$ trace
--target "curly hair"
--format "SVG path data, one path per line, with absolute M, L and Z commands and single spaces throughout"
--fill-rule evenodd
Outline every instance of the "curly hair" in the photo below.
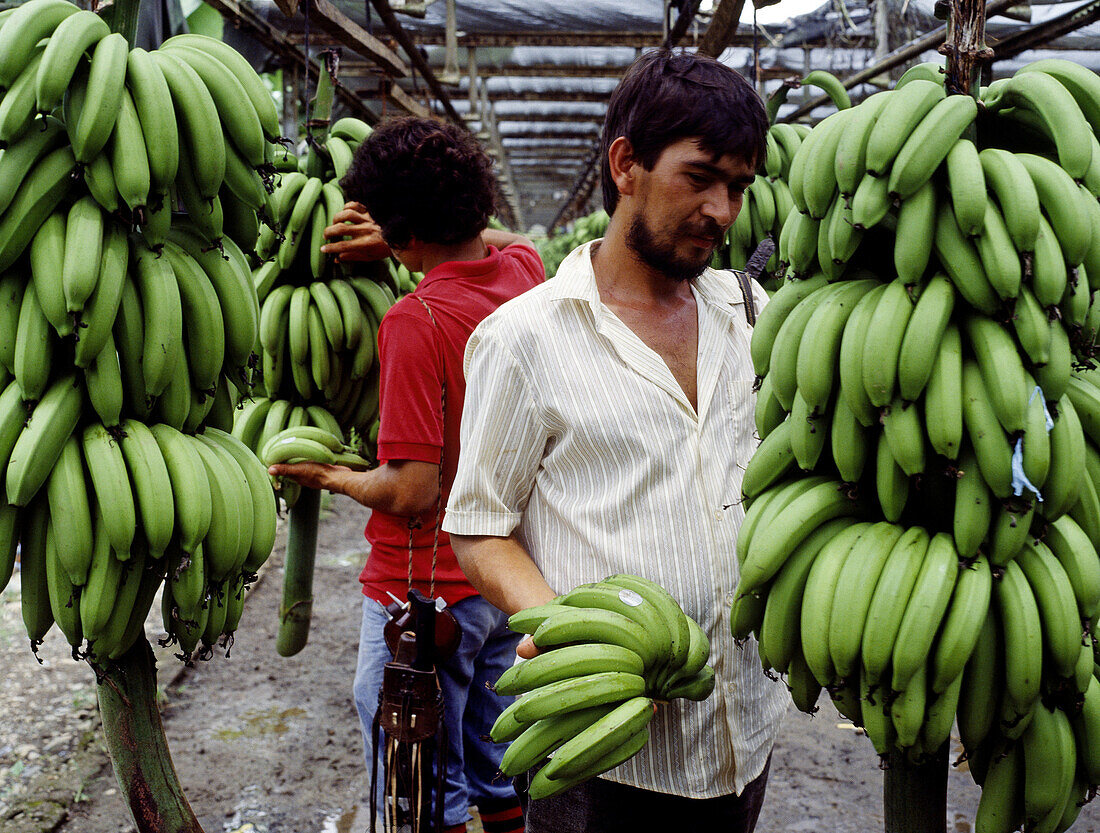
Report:
M 766 154 L 765 137 L 768 121 L 763 103 L 747 80 L 734 69 L 704 55 L 666 49 L 658 49 L 641 54 L 631 65 L 610 99 L 601 139 L 601 177 L 604 207 L 608 214 L 613 214 L 619 198 L 618 189 L 611 177 L 608 153 L 611 144 L 621 135 L 629 141 L 636 156 L 646 170 L 652 170 L 664 149 L 680 139 L 698 138 L 703 148 L 718 157 L 728 155 L 743 159 L 754 167 L 762 165 Z
M 381 229 L 383 239 L 392 247 L 404 248 L 414 239 L 423 243 L 454 244 L 474 238 L 486 228 L 495 208 L 495 178 L 492 171 L 492 162 L 472 134 L 455 125 L 430 119 L 402 117 L 383 121 L 358 148 L 351 165 L 340 183 L 347 199 L 361 202 Z

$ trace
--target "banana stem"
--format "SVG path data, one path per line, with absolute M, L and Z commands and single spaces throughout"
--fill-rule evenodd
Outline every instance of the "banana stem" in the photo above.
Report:
M 97 693 L 104 734 L 117 781 L 139 833 L 204 833 L 187 801 L 172 762 L 156 701 L 157 692 L 155 658 L 146 638 L 141 637 L 120 659 L 99 670 Z
M 141 0 L 114 0 L 111 19 L 110 20 L 111 30 L 123 34 L 131 48 L 135 46 L 136 32 L 139 15 Z
M 301 494 L 294 506 L 289 511 L 287 544 L 284 571 L 283 597 L 280 609 L 280 622 L 276 647 L 280 656 L 289 657 L 301 651 L 308 639 L 312 608 L 312 587 L 320 507 L 320 489 L 302 489 Z
M 994 53 L 985 44 L 985 27 L 986 13 L 984 0 L 949 0 L 948 38 L 939 51 L 947 56 L 945 84 L 948 94 L 964 94 L 977 98 L 981 79 L 981 67 L 992 59 Z
M 889 752 L 883 781 L 885 833 L 946 833 L 946 801 L 948 757 L 948 746 L 946 743 L 925 762 L 919 765 L 913 764 L 904 752 Z

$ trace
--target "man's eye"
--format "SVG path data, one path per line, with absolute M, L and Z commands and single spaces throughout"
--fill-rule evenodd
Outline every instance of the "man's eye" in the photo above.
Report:
M 706 184 L 708 180 L 704 175 L 693 173 L 688 174 L 689 179 L 695 183 L 700 184 Z

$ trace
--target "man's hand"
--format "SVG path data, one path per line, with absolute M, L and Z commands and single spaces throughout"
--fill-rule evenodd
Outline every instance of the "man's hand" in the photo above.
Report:
M 340 491 L 339 484 L 342 479 L 340 475 L 344 473 L 349 473 L 353 470 L 344 467 L 312 462 L 303 462 L 291 464 L 278 464 L 270 466 L 267 472 L 273 476 L 289 478 L 304 487 L 320 490 Z
M 333 225 L 326 227 L 324 234 L 325 238 L 332 241 L 320 247 L 323 253 L 334 255 L 337 262 L 359 261 L 363 262 L 380 260 L 391 255 L 391 250 L 382 238 L 380 228 L 372 219 L 362 204 L 354 201 L 347 203 L 343 209 L 335 215 Z
M 336 494 L 342 494 L 369 508 L 404 517 L 418 515 L 435 507 L 439 493 L 439 465 L 417 461 L 389 461 L 376 468 L 365 471 L 357 471 L 344 466 L 308 462 L 272 465 L 268 469 L 269 475 L 287 477 L 307 488 L 324 489 Z
M 516 650 L 516 655 L 523 659 L 531 659 L 541 653 L 539 649 L 534 644 L 531 635 L 525 635 L 518 644 Z

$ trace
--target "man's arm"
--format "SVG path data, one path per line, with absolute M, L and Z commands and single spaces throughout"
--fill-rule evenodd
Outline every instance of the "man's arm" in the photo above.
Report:
M 511 245 L 516 244 L 524 245 L 534 249 L 535 247 L 534 243 L 523 235 L 491 228 L 487 228 L 481 233 L 482 240 L 486 245 L 490 245 L 495 247 L 499 250 Z
M 366 507 L 399 516 L 417 515 L 435 506 L 439 496 L 439 464 L 405 460 L 407 461 L 390 461 L 372 470 L 360 472 L 344 467 L 314 463 L 280 464 L 269 467 L 270 475 L 289 477 L 307 488 L 324 489 L 350 497 Z
M 499 609 L 509 614 L 525 608 L 549 602 L 556 595 L 526 551 L 514 536 L 505 537 L 460 535 L 451 533 L 450 540 L 461 568 L 466 576 L 483 597 Z
M 450 533 L 450 541 L 460 566 L 469 581 L 487 601 L 508 614 L 530 607 L 548 603 L 557 595 L 549 585 L 526 551 L 513 535 L 506 538 L 489 536 L 469 536 Z M 529 660 L 540 652 L 526 635 L 517 647 L 517 656 Z

